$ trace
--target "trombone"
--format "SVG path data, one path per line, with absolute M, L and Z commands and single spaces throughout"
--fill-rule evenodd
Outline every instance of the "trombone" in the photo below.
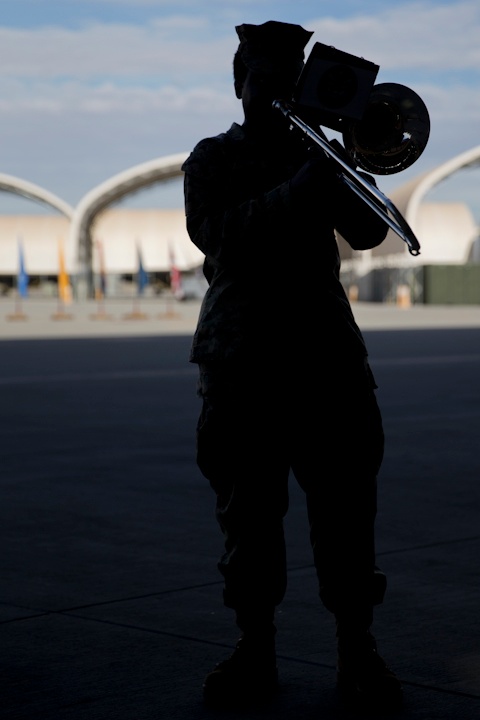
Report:
M 358 167 L 369 173 L 384 175 L 398 172 L 412 165 L 424 150 L 429 137 L 430 125 L 428 112 L 421 98 L 409 88 L 395 83 L 374 85 L 361 119 L 347 123 L 343 136 L 344 147 L 336 140 L 329 141 L 319 126 L 317 132 L 294 111 L 295 105 L 281 100 L 275 100 L 273 106 L 315 143 L 341 167 L 340 178 L 372 209 L 376 212 L 407 245 L 410 254 L 417 257 L 420 253 L 420 245 L 412 229 L 392 201 L 353 168 Z

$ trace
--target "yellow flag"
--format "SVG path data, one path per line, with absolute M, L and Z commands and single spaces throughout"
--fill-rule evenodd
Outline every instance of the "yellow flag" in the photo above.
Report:
M 59 261 L 58 284 L 58 292 L 60 300 L 64 303 L 67 304 L 71 303 L 72 299 L 70 280 L 66 270 L 63 246 L 61 240 L 59 243 Z

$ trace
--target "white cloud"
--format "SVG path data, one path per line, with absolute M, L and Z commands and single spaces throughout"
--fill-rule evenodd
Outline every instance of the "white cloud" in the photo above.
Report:
M 231 57 L 237 40 L 232 32 L 224 36 L 215 36 L 212 21 L 202 15 L 186 16 L 177 15 L 153 20 L 143 26 L 95 22 L 75 31 L 55 26 L 28 30 L 0 28 L 0 76 L 53 78 L 69 76 L 82 79 L 106 76 L 122 78 L 137 78 L 140 83 L 146 77 L 161 77 L 167 74 L 179 82 L 186 83 L 203 73 L 212 77 L 224 76 L 230 69 Z M 311 43 L 318 41 L 333 45 L 376 62 L 386 69 L 413 68 L 437 72 L 468 69 L 478 73 L 480 65 L 480 4 L 469 2 L 440 5 L 421 2 L 393 7 L 386 5 L 384 10 L 374 15 L 360 15 L 345 19 L 321 18 L 303 24 L 316 31 Z
M 478 73 L 480 65 L 480 48 L 478 40 L 480 36 L 480 5 L 476 2 L 455 2 L 448 5 L 439 5 L 429 2 L 402 3 L 396 7 L 386 3 L 383 10 L 374 15 L 360 15 L 344 20 L 330 18 L 314 20 L 308 27 L 316 31 L 313 40 L 330 44 L 353 54 L 360 55 L 384 68 L 407 68 L 428 69 L 439 73 L 445 70 L 471 69 Z
M 176 2 L 173 15 L 162 15 L 173 6 L 160 0 L 103 0 L 103 5 L 146 6 L 159 10 L 157 16 L 142 24 L 91 22 L 74 29 L 51 25 L 28 29 L 0 28 L 0 110 L 2 114 L 2 133 L 6 146 L 2 151 L 2 171 L 39 183 L 74 204 L 93 185 L 129 166 L 161 155 L 189 150 L 201 137 L 225 130 L 233 120 L 242 121 L 241 106 L 234 96 L 232 84 L 232 58 L 237 42 L 232 23 L 225 27 L 215 14 L 204 12 L 198 2 Z M 423 157 L 405 173 L 405 179 L 478 144 L 478 128 L 480 124 L 480 3 L 476 2 L 434 3 L 430 2 L 384 3 L 373 13 L 370 3 L 344 3 L 361 11 L 344 18 L 305 19 L 305 11 L 299 3 L 299 23 L 315 32 L 311 42 L 322 41 L 380 64 L 379 82 L 397 81 L 415 89 L 427 104 L 432 120 L 431 138 Z M 241 2 L 207 2 L 208 6 L 224 13 L 243 10 Z M 387 187 L 402 183 L 404 174 L 380 181 Z M 242 3 L 253 12 L 262 7 L 262 1 Z M 191 7 L 191 15 L 180 14 L 185 7 Z M 330 7 L 329 2 L 317 4 L 315 8 Z
M 147 78 L 161 78 L 167 76 L 181 82 L 189 82 L 203 73 L 218 73 L 219 67 L 225 66 L 225 56 L 233 50 L 234 45 L 228 41 L 205 39 L 202 43 L 190 38 L 190 33 L 197 37 L 199 28 L 199 22 L 178 23 L 170 21 L 155 21 L 144 27 L 115 24 L 95 24 L 81 30 L 72 30 L 61 28 L 44 28 L 37 30 L 16 30 L 0 28 L 0 77 L 33 78 L 49 78 L 68 77 L 89 79 L 94 82 L 97 77 L 108 76 L 123 79 L 137 78 L 141 84 Z

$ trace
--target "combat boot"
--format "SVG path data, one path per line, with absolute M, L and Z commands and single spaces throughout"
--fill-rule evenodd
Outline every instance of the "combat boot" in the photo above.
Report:
M 401 683 L 394 673 L 387 665 L 383 658 L 379 655 L 375 637 L 368 631 L 357 635 L 338 637 L 337 685 L 342 698 L 360 708 L 366 708 L 385 712 L 398 710 L 402 706 L 403 696 L 403 691 Z
M 210 706 L 234 708 L 264 703 L 270 699 L 277 688 L 278 678 L 276 659 L 274 634 L 258 635 L 246 633 L 238 640 L 234 651 L 229 658 L 221 662 L 206 676 L 203 686 L 204 701 Z

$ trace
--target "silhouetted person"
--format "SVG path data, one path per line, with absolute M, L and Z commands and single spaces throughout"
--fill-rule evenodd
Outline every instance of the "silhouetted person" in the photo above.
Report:
M 339 179 L 337 164 L 318 148 L 315 153 L 272 104 L 273 99 L 290 99 L 304 62 L 304 48 L 312 34 L 297 25 L 271 21 L 258 26 L 246 24 L 235 27 L 240 41 L 233 63 L 235 95 L 243 102 L 244 122 L 215 137 L 200 140 L 184 164 L 186 222 L 191 241 L 205 254 L 204 273 L 209 283 L 191 348 L 191 362 L 199 364 L 199 392 L 203 404 L 197 427 L 197 463 L 216 494 L 216 516 L 224 537 L 224 552 L 218 565 L 224 579 L 224 604 L 233 610 L 241 635 L 233 655 L 219 664 L 205 679 L 204 694 L 208 702 L 232 706 L 267 698 L 277 686 L 275 609 L 284 597 L 287 579 L 283 520 L 288 508 L 288 482 L 290 470 L 305 493 L 313 555 L 322 603 L 335 617 L 338 642 L 338 684 L 348 697 L 389 708 L 401 703 L 401 684 L 379 655 L 371 629 L 374 607 L 383 600 L 387 580 L 375 565 L 374 532 L 377 476 L 384 453 L 384 433 L 365 345 L 339 278 L 340 262 L 335 230 L 357 251 L 378 246 L 386 237 L 387 225 Z

